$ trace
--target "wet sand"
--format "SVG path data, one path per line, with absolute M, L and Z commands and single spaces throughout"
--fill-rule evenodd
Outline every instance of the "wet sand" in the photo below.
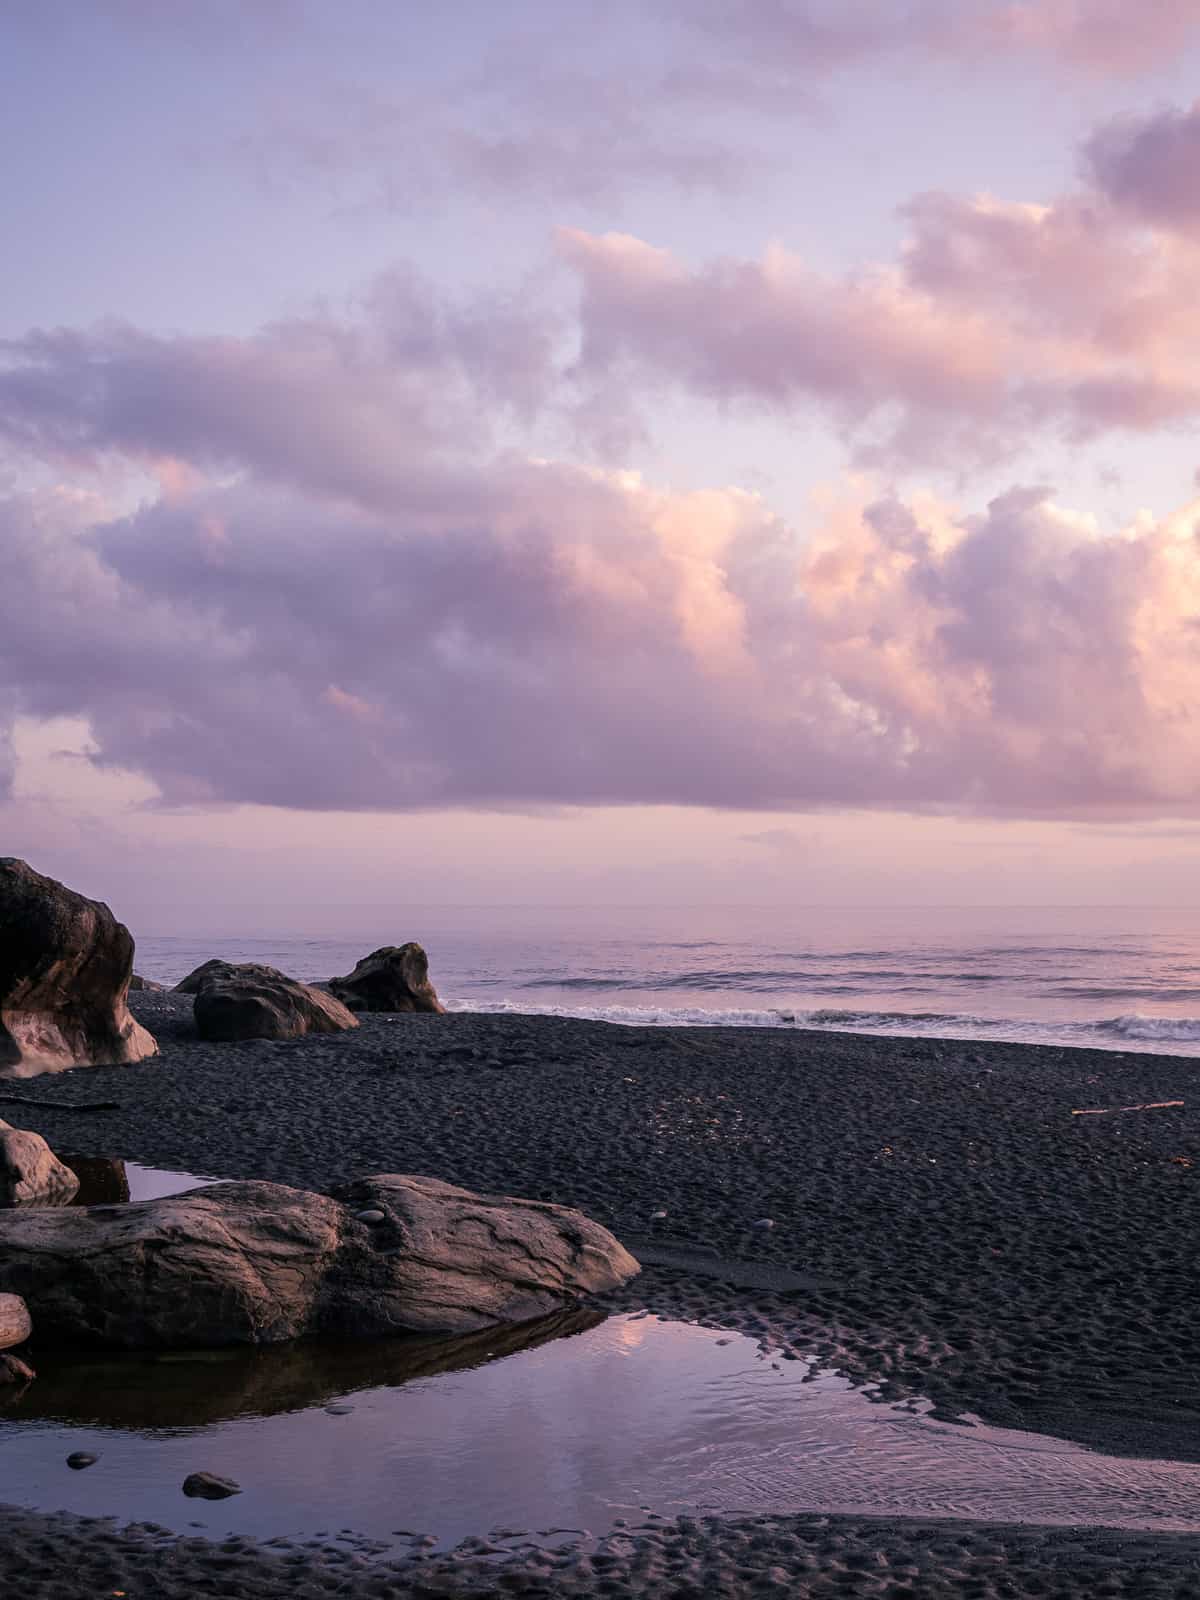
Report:
M 221 1176 L 262 1177 L 318 1189 L 375 1170 L 427 1172 L 463 1184 L 579 1205 L 655 1264 L 611 1303 L 747 1330 L 786 1353 L 812 1353 L 885 1399 L 927 1395 L 945 1416 L 975 1413 L 990 1423 L 1053 1434 L 1115 1452 L 1200 1461 L 1195 1245 L 1198 1222 L 1200 1061 L 1149 1055 L 746 1029 L 632 1029 L 558 1018 L 480 1016 L 368 1018 L 356 1033 L 279 1044 L 203 1045 L 190 1035 L 190 1002 L 150 993 L 133 997 L 137 1014 L 159 1037 L 163 1055 L 140 1065 L 1 1086 L 0 1116 L 44 1133 L 56 1146 Z M 618 1592 L 698 1594 L 694 1545 L 726 1563 L 705 1593 L 793 1592 L 855 1594 L 1200 1594 L 1200 1542 L 1181 1537 L 799 1518 L 680 1531 L 671 1555 L 625 1540 L 612 1559 L 534 1575 L 506 1574 L 507 1592 Z M 11 1516 L 0 1571 L 32 1593 L 51 1582 L 28 1564 L 82 1543 L 114 1564 L 115 1534 Z M 301 1593 L 298 1563 L 285 1586 L 243 1548 L 216 1593 Z M 354 1593 L 409 1594 L 409 1577 L 334 1564 Z M 455 1593 L 441 1556 L 421 1568 L 426 1592 Z M 1072 1111 L 1169 1100 L 1184 1106 L 1076 1117 Z M 67 1103 L 119 1102 L 111 1111 L 18 1105 L 24 1095 Z M 206 1593 L 168 1583 L 160 1552 L 159 1589 L 127 1587 L 128 1595 Z M 332 1593 L 323 1559 L 310 1592 Z M 211 1556 L 179 1548 L 171 1560 L 194 1564 Z

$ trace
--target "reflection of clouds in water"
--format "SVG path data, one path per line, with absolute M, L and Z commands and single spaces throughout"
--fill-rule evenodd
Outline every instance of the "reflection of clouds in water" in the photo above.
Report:
M 838 1377 L 809 1380 L 805 1362 L 772 1364 L 748 1338 L 646 1316 L 616 1316 L 590 1325 L 561 1321 L 568 1335 L 490 1362 L 520 1330 L 478 1335 L 464 1356 L 484 1364 L 413 1376 L 385 1387 L 339 1374 L 354 1409 L 342 1416 L 324 1410 L 339 1388 L 321 1383 L 319 1353 L 303 1346 L 230 1358 L 174 1373 L 181 1394 L 218 1396 L 231 1366 L 311 1363 L 313 1369 L 273 1388 L 291 1408 L 268 1416 L 242 1414 L 173 1431 L 166 1401 L 146 1417 L 147 1399 L 164 1380 L 163 1369 L 137 1362 L 121 1364 L 121 1383 L 94 1362 L 72 1408 L 47 1411 L 58 1381 L 52 1373 L 0 1416 L 0 1500 L 186 1526 L 196 1511 L 178 1489 L 187 1473 L 201 1467 L 241 1482 L 244 1495 L 204 1512 L 208 1528 L 273 1536 L 343 1526 L 386 1540 L 397 1527 L 434 1532 L 447 1543 L 494 1526 L 603 1528 L 636 1508 L 757 1513 L 812 1510 L 1194 1530 L 1200 1498 L 1200 1465 L 1103 1457 L 1063 1441 L 983 1427 L 949 1427 L 921 1415 L 873 1404 Z M 77 1448 L 103 1456 L 104 1472 L 71 1474 L 64 1457 Z M 394 1341 L 336 1359 L 384 1363 L 395 1357 Z M 85 1395 L 123 1396 L 126 1420 L 110 1407 L 108 1426 Z

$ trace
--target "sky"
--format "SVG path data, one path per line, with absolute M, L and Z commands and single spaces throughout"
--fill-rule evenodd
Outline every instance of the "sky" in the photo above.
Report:
M 1194 903 L 1200 891 L 1200 0 L 509 0 L 449 0 L 438 8 L 370 0 L 0 0 L 5 251 L 0 252 L 0 850 L 106 900 L 141 933 L 321 931 L 324 916 L 375 924 L 390 905 Z

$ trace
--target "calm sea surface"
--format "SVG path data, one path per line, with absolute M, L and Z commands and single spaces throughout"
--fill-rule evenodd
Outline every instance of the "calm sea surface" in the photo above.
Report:
M 397 913 L 390 926 L 367 925 L 350 937 L 138 936 L 137 968 L 145 976 L 172 984 L 208 956 L 264 962 L 306 980 L 347 972 L 359 957 L 381 944 L 416 939 L 427 948 L 435 987 L 451 1009 L 565 1014 L 623 1023 L 763 1026 L 1014 1040 L 1184 1054 L 1200 1054 L 1200 913 L 1162 908 L 892 908 L 877 910 L 748 908 L 416 907 Z

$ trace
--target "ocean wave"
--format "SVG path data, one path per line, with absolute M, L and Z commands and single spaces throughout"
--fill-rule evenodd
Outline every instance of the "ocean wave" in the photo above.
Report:
M 1088 1047 L 1114 1050 L 1134 1046 L 1170 1054 L 1171 1046 L 1180 1047 L 1180 1053 L 1193 1054 L 1200 1045 L 1200 1017 L 1158 1018 L 1132 1013 L 1109 1018 L 1049 1022 L 1030 1019 L 983 1017 L 968 1013 L 928 1011 L 887 1011 L 864 1008 L 730 1008 L 682 1005 L 666 1006 L 620 1004 L 575 1005 L 504 1000 L 494 1001 L 477 998 L 447 999 L 448 1010 L 549 1016 L 645 1027 L 703 1027 L 762 1028 L 855 1033 L 906 1038 L 928 1037 L 962 1041 L 1004 1041 L 1061 1047 Z
M 1179 1042 L 1200 1041 L 1200 1018 L 1178 1018 L 1152 1017 L 1131 1013 L 1093 1024 L 1098 1030 L 1126 1039 L 1149 1041 L 1175 1041 Z

